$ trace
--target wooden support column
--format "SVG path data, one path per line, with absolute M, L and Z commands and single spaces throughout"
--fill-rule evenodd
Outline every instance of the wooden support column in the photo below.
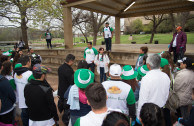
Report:
M 65 47 L 66 49 L 70 49 L 73 48 L 73 39 L 72 24 L 72 20 L 71 7 L 64 7 L 64 35 Z
M 115 17 L 115 44 L 120 44 L 120 17 Z

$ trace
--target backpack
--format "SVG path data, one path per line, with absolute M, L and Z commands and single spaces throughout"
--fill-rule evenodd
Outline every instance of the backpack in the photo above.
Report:
M 167 108 L 171 111 L 174 112 L 176 112 L 176 109 L 179 107 L 180 101 L 178 96 L 174 90 L 170 88 L 168 99 L 165 106 Z

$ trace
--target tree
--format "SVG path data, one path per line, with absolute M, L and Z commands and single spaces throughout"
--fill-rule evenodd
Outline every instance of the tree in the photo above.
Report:
M 164 14 L 159 15 L 147 16 L 145 16 L 143 17 L 147 20 L 150 20 L 152 23 L 152 32 L 150 40 L 150 43 L 152 43 L 154 36 L 154 35 L 156 32 L 157 27 L 165 20 L 167 19 L 165 17 L 164 19 Z
M 39 0 L 2 0 L 0 3 L 0 17 L 2 17 L 6 18 L 10 21 L 14 23 L 18 23 L 20 26 L 22 33 L 22 39 L 25 43 L 25 47 L 28 48 L 28 38 L 27 31 L 28 27 L 27 25 L 30 19 L 31 20 L 32 20 L 30 14 L 33 11 L 29 10 L 34 7 L 38 1 Z
M 95 46 L 96 45 L 97 37 L 99 31 L 101 27 L 102 26 L 103 26 L 108 19 L 109 17 L 110 19 L 110 16 L 106 16 L 102 14 L 98 13 L 90 12 L 90 20 L 91 18 L 90 22 L 93 30 L 93 45 Z
M 143 27 L 142 20 L 141 19 L 138 19 L 134 20 L 131 24 L 131 26 L 132 32 L 138 34 L 142 31 L 143 31 Z

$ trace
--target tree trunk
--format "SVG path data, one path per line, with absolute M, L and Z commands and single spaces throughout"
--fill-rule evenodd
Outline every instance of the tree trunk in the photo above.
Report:
M 155 28 L 152 32 L 150 40 L 150 44 L 152 44 L 153 40 L 156 30 Z
M 25 48 L 28 49 L 29 48 L 28 43 L 28 38 L 27 31 L 28 27 L 27 26 L 27 22 L 25 20 L 26 15 L 25 17 L 26 12 L 21 12 L 21 27 L 22 35 L 22 39 L 25 43 Z M 23 16 L 23 14 L 24 14 L 24 15 Z
M 175 19 L 173 13 L 171 13 L 169 14 L 172 22 L 172 32 L 175 33 L 176 31 L 176 29 L 175 26 L 176 28 L 175 23 L 176 25 Z
M 99 32 L 94 31 L 93 34 L 93 45 L 96 46 L 97 38 L 97 33 Z

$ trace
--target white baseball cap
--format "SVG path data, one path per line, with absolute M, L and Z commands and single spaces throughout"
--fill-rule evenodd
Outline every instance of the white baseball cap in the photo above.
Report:
M 122 72 L 121 66 L 118 64 L 114 64 L 110 66 L 110 72 L 109 72 L 111 76 L 120 76 Z

